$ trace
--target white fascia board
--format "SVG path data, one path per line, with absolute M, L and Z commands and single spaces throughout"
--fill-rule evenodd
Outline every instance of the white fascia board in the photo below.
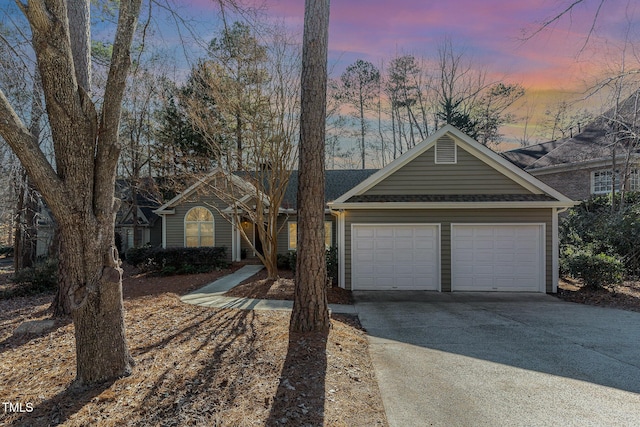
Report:
M 175 205 L 182 199 L 189 196 L 202 185 L 218 173 L 221 173 L 229 177 L 233 183 L 243 188 L 247 189 L 248 192 L 253 191 L 255 192 L 255 188 L 252 184 L 233 174 L 227 172 L 219 166 L 217 166 L 210 172 L 179 194 L 167 202 L 155 211 L 153 212 L 156 213 L 161 212 Z
M 569 200 L 568 202 L 564 201 L 514 202 L 389 202 L 347 203 L 332 203 L 332 209 L 431 209 L 495 209 L 518 208 L 565 208 L 577 205 L 579 202 Z
M 533 193 L 537 193 L 542 192 L 562 202 L 572 203 L 572 200 L 515 165 L 497 153 L 474 140 L 470 137 L 452 126 L 451 131 L 458 139 L 464 143 L 462 148 L 472 153 L 480 160 L 502 173 Z M 486 162 L 488 157 L 492 162 Z
M 175 214 L 175 209 L 165 209 L 159 208 L 153 211 L 155 214 L 160 215 L 162 216 Z
M 456 144 L 473 155 L 477 158 L 535 194 L 544 193 L 566 204 L 573 201 L 518 167 L 497 153 L 479 143 L 461 131 L 451 125 L 446 125 L 410 150 L 379 171 L 375 173 L 343 195 L 338 198 L 333 202 L 334 206 L 338 206 L 353 196 L 362 194 L 411 161 L 435 145 L 436 141 L 446 134 L 450 134 L 454 137 Z

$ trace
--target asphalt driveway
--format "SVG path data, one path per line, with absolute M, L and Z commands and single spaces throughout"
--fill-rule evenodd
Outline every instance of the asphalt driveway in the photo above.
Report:
M 563 302 L 552 296 L 539 294 L 401 292 L 355 292 L 356 310 L 370 337 L 370 350 L 390 426 L 640 426 L 640 313 Z

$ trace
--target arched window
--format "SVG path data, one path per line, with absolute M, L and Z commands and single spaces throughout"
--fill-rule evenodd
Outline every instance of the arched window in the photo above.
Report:
M 214 219 L 212 213 L 207 209 L 203 207 L 194 207 L 185 215 L 185 247 L 210 247 L 214 246 Z

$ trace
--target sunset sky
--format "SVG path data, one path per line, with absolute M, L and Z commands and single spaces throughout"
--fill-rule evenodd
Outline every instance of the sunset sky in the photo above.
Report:
M 365 59 L 379 66 L 399 54 L 409 54 L 432 59 L 436 59 L 438 44 L 446 37 L 459 49 L 463 49 L 467 58 L 487 70 L 491 80 L 522 84 L 528 92 L 514 113 L 521 116 L 525 108 L 532 117 L 539 119 L 550 106 L 564 100 L 570 101 L 582 98 L 585 88 L 599 79 L 606 68 L 617 71 L 625 38 L 638 44 L 640 37 L 640 2 L 634 0 L 585 0 L 547 28 L 525 41 L 525 35 L 532 35 L 544 22 L 557 15 L 576 0 L 539 0 L 535 1 L 493 0 L 453 0 L 443 1 L 409 0 L 332 0 L 331 5 L 329 40 L 329 65 L 333 77 L 337 77 L 350 64 L 359 59 Z M 267 16 L 284 22 L 292 30 L 302 33 L 304 10 L 304 0 L 263 0 Z M 216 13 L 211 0 L 174 0 L 204 20 Z M 509 139 L 515 141 L 523 131 L 523 123 L 516 123 L 503 130 Z M 596 113 L 603 103 L 591 97 L 583 105 Z M 640 51 L 628 54 L 627 61 L 638 69 Z M 251 0 L 243 0 L 248 4 L 256 4 Z
M 496 75 L 520 83 L 531 89 L 574 90 L 600 68 L 603 49 L 614 50 L 622 41 L 629 22 L 633 23 L 631 38 L 639 36 L 640 2 L 629 0 L 605 0 L 596 23 L 589 48 L 577 57 L 590 31 L 600 0 L 585 0 L 559 21 L 526 42 L 523 41 L 523 31 L 531 32 L 540 27 L 540 23 L 560 12 L 571 1 L 565 0 L 515 1 L 511 0 L 453 0 L 443 1 L 409 0 L 333 0 L 331 4 L 330 29 L 330 63 L 337 73 L 357 59 L 366 59 L 376 64 L 393 57 L 397 52 L 434 57 L 438 43 L 445 37 L 451 38 L 455 45 L 462 46 L 473 60 L 488 67 Z M 301 30 L 303 22 L 304 0 L 265 0 L 268 15 L 285 21 L 290 28 Z M 191 5 L 205 14 L 213 9 L 210 0 L 192 0 Z

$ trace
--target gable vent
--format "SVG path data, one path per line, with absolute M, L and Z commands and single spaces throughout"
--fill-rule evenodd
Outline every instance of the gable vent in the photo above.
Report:
M 453 164 L 457 163 L 457 154 L 455 141 L 449 136 L 445 135 L 438 139 L 436 143 L 435 152 L 435 164 Z

